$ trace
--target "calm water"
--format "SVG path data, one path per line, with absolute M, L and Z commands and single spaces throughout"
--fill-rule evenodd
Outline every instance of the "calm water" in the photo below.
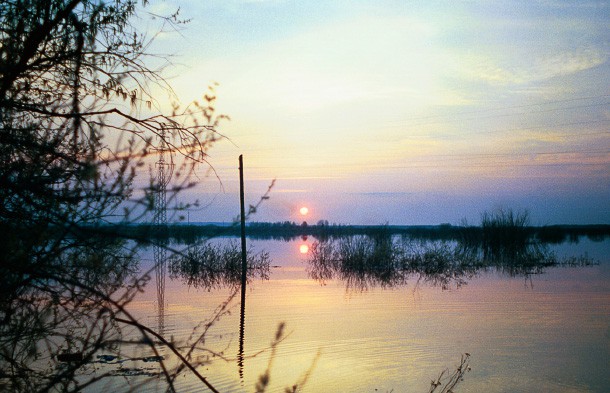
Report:
M 335 279 L 322 282 L 312 279 L 304 247 L 313 241 L 248 241 L 257 250 L 268 250 L 273 266 L 268 280 L 256 279 L 248 286 L 244 319 L 243 362 L 237 361 L 240 350 L 240 304 L 239 293 L 229 304 L 229 313 L 218 319 L 206 334 L 205 347 L 226 358 L 215 357 L 200 371 L 222 392 L 253 392 L 256 381 L 270 363 L 269 346 L 280 323 L 285 323 L 287 336 L 278 346 L 271 367 L 270 391 L 279 391 L 298 382 L 312 368 L 305 390 L 311 392 L 428 392 L 431 381 L 445 369 L 455 369 L 463 353 L 470 352 L 472 369 L 458 387 L 459 392 L 608 392 L 610 384 L 610 241 L 596 243 L 587 240 L 553 247 L 559 255 L 587 255 L 602 262 L 596 266 L 546 268 L 543 274 L 512 277 L 492 270 L 480 271 L 465 284 L 444 289 L 413 277 L 400 286 L 362 285 Z M 230 288 L 210 289 L 189 287 L 166 274 L 162 317 L 159 321 L 158 295 L 154 277 L 145 293 L 131 304 L 131 310 L 151 326 L 162 328 L 167 336 L 179 342 L 187 340 L 197 326 L 213 317 L 218 305 L 227 300 L 232 292 Z M 177 381 L 179 391 L 204 391 L 197 380 L 188 374 Z M 164 385 L 155 380 L 145 388 L 151 392 Z M 121 378 L 120 384 L 138 382 Z M 144 267 L 153 265 L 145 256 Z M 152 371 L 158 366 L 145 364 Z

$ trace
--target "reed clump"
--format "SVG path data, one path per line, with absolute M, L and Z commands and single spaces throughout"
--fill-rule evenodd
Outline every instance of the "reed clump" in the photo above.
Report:
M 348 289 L 364 290 L 375 286 L 388 287 L 405 284 L 409 278 L 415 277 L 418 282 L 426 282 L 444 289 L 462 286 L 482 270 L 492 269 L 511 276 L 537 274 L 552 266 L 578 265 L 583 266 L 594 264 L 593 260 L 585 256 L 565 261 L 557 257 L 543 242 L 538 239 L 529 224 L 529 213 L 525 211 L 516 212 L 511 209 L 499 209 L 481 214 L 481 225 L 477 227 L 463 225 L 463 236 L 456 240 L 430 240 L 394 235 L 390 232 L 328 239 L 314 243 L 311 249 L 308 270 L 311 277 L 323 283 L 332 279 L 344 280 Z
M 525 251 L 530 240 L 529 219 L 529 213 L 527 210 L 519 211 L 515 211 L 511 209 L 504 209 L 500 208 L 492 212 L 484 212 L 481 216 L 481 230 L 482 234 L 481 247 L 485 259 L 496 260 L 504 258 L 514 259 L 517 258 Z
M 241 247 L 235 242 L 230 242 L 224 246 L 208 243 L 191 247 L 182 253 L 173 255 L 169 260 L 169 272 L 172 279 L 180 278 L 189 286 L 207 289 L 238 286 L 241 281 L 241 262 Z M 247 279 L 255 278 L 268 279 L 271 260 L 268 253 L 263 251 L 258 253 L 247 250 Z

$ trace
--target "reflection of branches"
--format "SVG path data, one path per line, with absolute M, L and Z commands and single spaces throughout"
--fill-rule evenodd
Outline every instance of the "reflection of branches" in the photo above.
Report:
M 120 337 L 120 332 L 108 313 L 111 308 L 124 306 L 146 285 L 148 277 L 135 277 L 136 261 L 122 249 L 122 244 L 99 240 L 90 242 L 84 247 L 72 247 L 59 253 L 53 263 L 6 264 L 2 266 L 5 283 L 13 282 L 14 286 L 3 287 L 0 298 L 0 315 L 2 319 L 0 326 L 0 371 L 3 375 L 2 385 L 6 390 L 43 389 L 74 384 L 73 378 L 79 368 L 90 360 L 97 349 L 105 345 L 112 349 L 111 342 Z M 65 359 L 71 360 L 59 367 Z
M 314 243 L 311 248 L 308 269 L 310 277 L 323 283 L 334 278 L 344 281 L 348 290 L 353 289 L 362 291 L 374 286 L 389 287 L 406 284 L 408 277 L 417 276 L 417 282 L 427 282 L 444 289 L 463 286 L 482 269 L 494 269 L 499 272 L 513 276 L 541 273 L 545 267 L 568 265 L 586 265 L 593 262 L 585 256 L 564 260 L 560 260 L 540 243 L 529 243 L 518 246 L 513 244 L 495 247 L 495 253 L 489 253 L 487 249 L 464 242 L 428 241 L 416 241 L 389 236 L 362 236 L 358 235 Z
M 232 295 L 223 303 L 219 306 L 207 322 L 203 322 L 194 328 L 190 337 L 182 344 L 173 340 L 168 340 L 159 333 L 142 323 L 129 312 L 126 307 L 131 298 L 125 295 L 115 299 L 110 295 L 82 282 L 63 278 L 63 282 L 88 293 L 88 297 L 98 299 L 91 304 L 92 309 L 99 310 L 93 317 L 86 318 L 89 309 L 83 311 L 85 315 L 79 315 L 84 329 L 90 329 L 85 338 L 71 337 L 77 332 L 69 329 L 66 336 L 61 338 L 74 339 L 77 345 L 68 353 L 55 358 L 61 362 L 71 362 L 62 372 L 54 375 L 49 383 L 43 374 L 36 376 L 47 383 L 49 387 L 66 382 L 71 384 L 77 370 L 92 363 L 96 351 L 103 349 L 110 351 L 120 351 L 120 344 L 131 343 L 126 341 L 117 322 L 135 327 L 142 336 L 141 340 L 132 342 L 132 344 L 143 345 L 150 349 L 154 356 L 144 357 L 143 361 L 153 361 L 158 363 L 161 370 L 160 375 L 165 378 L 170 391 L 175 391 L 174 386 L 175 380 L 185 369 L 194 374 L 210 391 L 217 392 L 215 388 L 196 368 L 207 361 L 194 358 L 194 354 L 202 352 L 210 353 L 215 356 L 220 355 L 201 346 L 210 328 L 223 316 L 229 312 L 229 306 L 237 291 L 233 291 Z M 179 359 L 178 365 L 172 368 L 164 361 L 164 357 L 160 355 L 160 347 L 165 347 Z M 77 390 L 95 383 L 104 378 L 115 374 L 111 372 L 100 374 L 77 386 Z M 133 289 L 137 292 L 142 290 L 143 285 Z M 69 312 L 73 312 L 73 305 L 69 305 Z M 49 276 L 51 280 L 56 281 L 57 277 Z M 99 303 L 107 305 L 99 309 Z M 105 357 L 114 357 L 107 355 L 103 355 L 96 358 Z M 97 332 L 101 325 L 105 329 Z M 136 372 L 143 371 L 135 369 Z M 202 327 L 202 331 L 197 333 Z
M 323 282 L 335 278 L 344 281 L 348 290 L 353 289 L 362 291 L 374 286 L 389 287 L 406 284 L 408 278 L 417 274 L 420 279 L 447 288 L 453 283 L 460 285 L 465 282 L 464 277 L 469 277 L 473 274 L 472 261 L 465 258 L 447 243 L 401 242 L 391 236 L 379 237 L 354 236 L 330 241 L 314 243 L 311 248 L 308 270 L 310 277 Z
M 468 280 L 475 276 L 477 271 L 480 267 L 477 260 L 471 254 L 458 249 L 452 244 L 445 242 L 425 242 L 411 243 L 403 242 L 400 246 L 403 251 L 402 267 L 410 274 L 418 276 L 418 283 L 422 281 L 430 283 L 443 289 L 448 289 L 453 285 L 459 287 L 466 284 Z
M 205 337 L 218 319 L 229 312 L 232 296 L 217 309 L 210 319 L 195 327 L 191 336 L 183 342 L 175 342 L 140 322 L 125 309 L 135 295 L 143 290 L 154 268 L 137 276 L 137 260 L 129 256 L 124 244 L 98 239 L 89 241 L 85 247 L 73 248 L 58 255 L 57 265 L 46 264 L 34 269 L 28 264 L 11 266 L 12 279 L 18 271 L 23 279 L 17 293 L 1 291 L 0 316 L 0 390 L 14 391 L 35 390 L 45 391 L 55 389 L 69 391 L 77 391 L 94 385 L 104 378 L 118 374 L 112 370 L 90 372 L 95 364 L 108 363 L 98 359 L 119 358 L 124 343 L 142 346 L 151 354 L 142 358 L 145 362 L 154 361 L 161 371 L 152 374 L 141 368 L 129 369 L 139 375 L 157 375 L 164 379 L 172 392 L 177 377 L 186 371 L 195 375 L 212 391 L 216 391 L 212 385 L 196 368 L 209 360 L 204 354 L 221 355 L 204 347 Z M 268 254 L 262 253 L 249 258 L 258 276 L 267 277 L 269 266 Z M 226 262 L 223 266 L 232 266 L 232 260 L 240 261 L 239 252 L 230 251 L 238 246 L 214 249 L 217 259 Z M 161 354 L 165 347 L 179 359 L 177 366 L 167 362 Z M 122 330 L 122 325 L 134 326 L 142 338 L 134 339 Z M 233 275 L 229 274 L 220 280 L 212 279 L 212 282 L 231 284 Z M 218 274 L 207 261 L 201 261 L 213 274 Z
M 327 280 L 338 278 L 346 282 L 346 287 L 358 290 L 365 290 L 374 285 L 391 286 L 402 284 L 405 278 L 397 264 L 397 251 L 390 239 L 381 237 L 371 238 L 362 236 L 346 237 L 338 241 L 316 242 L 311 246 L 308 271 L 311 277 L 323 283 Z
M 207 379 L 200 374 L 189 360 L 182 355 L 174 346 L 173 344 L 169 342 L 162 336 L 158 334 L 151 329 L 133 320 L 128 320 L 120 318 L 115 318 L 116 321 L 127 324 L 136 326 L 140 330 L 149 334 L 155 337 L 175 354 L 181 361 L 181 366 L 187 367 L 199 380 L 213 392 L 218 392 L 207 380 Z M 173 391 L 173 381 L 169 379 L 168 380 Z
M 188 248 L 182 255 L 174 255 L 169 262 L 169 272 L 172 279 L 180 277 L 188 286 L 200 287 L 208 289 L 226 286 L 233 287 L 241 283 L 241 250 L 237 243 L 231 242 L 223 246 L 206 243 L 206 244 Z M 266 251 L 254 255 L 250 249 L 247 254 L 248 268 L 248 278 L 257 277 L 268 280 L 270 261 L 269 255 Z

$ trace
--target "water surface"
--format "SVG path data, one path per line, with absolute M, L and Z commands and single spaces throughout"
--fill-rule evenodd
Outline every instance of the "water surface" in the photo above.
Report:
M 258 378 L 268 368 L 271 354 L 269 348 L 279 324 L 284 322 L 287 336 L 277 347 L 271 366 L 269 391 L 279 391 L 300 381 L 309 372 L 305 391 L 393 392 L 426 392 L 435 378 L 445 369 L 454 370 L 464 353 L 471 354 L 471 370 L 457 389 L 462 392 L 605 392 L 610 384 L 610 243 L 584 240 L 577 244 L 563 244 L 554 248 L 557 253 L 565 256 L 586 254 L 601 263 L 591 266 L 544 268 L 541 274 L 511 275 L 485 268 L 467 279 L 464 285 L 449 285 L 444 289 L 418 276 L 409 277 L 399 285 L 357 285 L 341 279 L 316 280 L 311 278 L 311 269 L 304 245 L 311 246 L 312 240 L 248 241 L 257 250 L 267 250 L 273 260 L 268 280 L 254 279 L 247 288 L 242 347 L 243 357 L 240 361 L 240 300 L 238 294 L 228 303 L 228 312 L 215 321 L 207 332 L 204 346 L 217 354 L 200 370 L 219 391 L 252 392 Z M 157 289 L 153 285 L 130 305 L 132 310 L 150 325 L 158 325 L 161 311 L 164 334 L 178 342 L 188 340 L 197 326 L 213 317 L 218 306 L 230 298 L 235 288 L 195 288 L 165 274 L 164 307 L 159 310 Z M 178 390 L 196 389 L 200 383 L 189 374 L 177 380 Z M 163 383 L 147 384 L 147 389 L 154 390 Z M 152 261 L 144 259 L 143 268 L 152 265 Z

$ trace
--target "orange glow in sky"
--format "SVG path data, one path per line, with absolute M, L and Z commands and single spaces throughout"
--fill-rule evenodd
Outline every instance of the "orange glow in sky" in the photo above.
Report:
M 306 207 L 305 206 L 301 207 L 299 211 L 301 215 L 307 215 L 309 211 L 310 210 Z
M 301 254 L 305 254 L 308 253 L 309 249 L 309 246 L 306 244 L 301 244 L 299 247 L 299 251 Z

